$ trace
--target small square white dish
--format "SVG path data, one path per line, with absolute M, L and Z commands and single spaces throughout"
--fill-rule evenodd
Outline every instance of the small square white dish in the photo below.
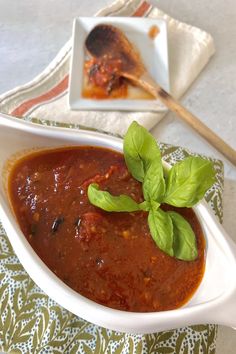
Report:
M 158 84 L 168 92 L 170 91 L 169 76 L 168 60 L 167 29 L 166 22 L 162 19 L 137 18 L 123 17 L 81 17 L 74 20 L 73 29 L 73 45 L 70 71 L 69 90 L 69 107 L 73 110 L 108 110 L 112 111 L 116 110 L 135 111 L 165 111 L 166 107 L 162 105 L 160 101 L 155 99 L 96 99 L 84 98 L 82 94 L 84 74 L 84 62 L 86 58 L 85 40 L 90 31 L 98 24 L 111 24 L 121 29 L 130 41 L 138 50 L 147 70 Z M 152 39 L 149 35 L 149 31 L 152 26 L 157 26 L 159 31 L 156 37 Z

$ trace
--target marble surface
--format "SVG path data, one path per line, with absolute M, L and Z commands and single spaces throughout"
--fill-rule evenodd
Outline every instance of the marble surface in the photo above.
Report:
M 0 94 L 32 79 L 44 69 L 71 35 L 72 21 L 75 16 L 87 16 L 92 15 L 97 11 L 111 2 L 107 0 L 88 0 L 84 1 L 74 0 L 20 0 L 0 0 Z M 192 1 L 184 0 L 158 0 L 160 1 L 151 1 L 161 9 L 180 20 L 197 26 L 211 33 L 214 37 L 216 48 L 216 54 L 182 100 L 182 103 L 199 117 L 212 129 L 236 150 L 236 67 L 235 63 L 236 53 L 236 28 L 235 24 L 236 12 L 235 0 L 206 2 L 205 0 Z M 236 242 L 236 169 L 211 146 L 177 118 L 173 113 L 169 113 L 152 131 L 160 141 L 185 146 L 194 151 L 221 158 L 225 164 L 224 219 L 224 227 Z M 217 354 L 234 354 L 236 345 L 236 332 L 232 329 L 220 326 L 217 347 Z

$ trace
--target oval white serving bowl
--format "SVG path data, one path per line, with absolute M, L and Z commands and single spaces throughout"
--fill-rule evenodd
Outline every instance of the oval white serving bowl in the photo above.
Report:
M 110 329 L 132 333 L 149 333 L 176 328 L 191 324 L 210 323 L 217 323 L 236 327 L 236 246 L 226 233 L 213 215 L 204 201 L 198 204 L 194 209 L 200 221 L 206 240 L 206 265 L 204 277 L 197 291 L 188 303 L 183 307 L 175 310 L 149 313 L 135 313 L 116 310 L 100 305 L 82 296 L 67 286 L 52 272 L 46 266 L 37 255 L 28 242 L 20 229 L 12 211 L 5 186 L 6 168 L 6 163 L 15 154 L 35 148 L 48 148 L 73 145 L 88 145 L 108 147 L 122 152 L 122 140 L 117 138 L 94 132 L 73 130 L 37 125 L 12 118 L 0 114 L 0 168 L 1 172 L 0 195 L 0 212 L 1 220 L 13 247 L 20 261 L 30 276 L 43 291 L 62 306 L 73 313 L 91 322 Z

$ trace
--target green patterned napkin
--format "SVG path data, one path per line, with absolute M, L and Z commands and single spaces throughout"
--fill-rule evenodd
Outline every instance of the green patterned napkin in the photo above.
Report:
M 12 353 L 33 354 L 59 353 L 72 354 L 139 354 L 164 353 L 187 354 L 215 354 L 215 344 L 217 329 L 216 325 L 203 325 L 191 326 L 149 335 L 133 335 L 111 331 L 88 322 L 74 315 L 60 306 L 46 295 L 30 278 L 20 263 L 11 246 L 4 230 L 0 224 L 0 350 Z M 217 182 L 206 195 L 206 199 L 221 222 L 222 220 L 223 166 L 221 161 L 213 160 L 216 171 Z M 161 144 L 161 148 L 164 159 L 171 164 L 193 154 L 182 148 Z M 46 121 L 33 120 L 35 122 L 47 125 L 59 125 L 59 124 Z M 67 125 L 67 127 L 78 128 L 78 126 Z

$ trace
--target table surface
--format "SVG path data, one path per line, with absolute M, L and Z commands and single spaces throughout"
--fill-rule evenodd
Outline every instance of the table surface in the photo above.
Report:
M 0 94 L 32 79 L 44 69 L 70 37 L 72 26 L 72 21 L 75 16 L 91 16 L 102 7 L 111 3 L 107 0 L 88 0 L 84 1 L 72 0 L 40 0 L 36 1 L 26 0 L 0 0 Z M 216 53 L 204 70 L 182 99 L 182 103 L 199 117 L 213 130 L 236 150 L 236 105 L 236 67 L 235 63 L 236 51 L 236 28 L 235 24 L 236 12 L 235 0 L 216 0 L 209 2 L 202 0 L 195 1 L 181 0 L 156 0 L 150 1 L 175 18 L 201 28 L 211 33 L 215 41 Z M 236 169 L 211 146 L 177 118 L 173 113 L 169 113 L 152 131 L 159 141 L 187 147 L 193 151 L 220 158 L 225 162 L 224 217 L 224 227 L 231 237 L 236 241 L 236 219 L 235 215 L 236 205 Z M 225 353 L 230 354 L 235 353 L 236 341 L 236 333 L 232 329 L 220 326 L 217 347 L 217 354 Z

